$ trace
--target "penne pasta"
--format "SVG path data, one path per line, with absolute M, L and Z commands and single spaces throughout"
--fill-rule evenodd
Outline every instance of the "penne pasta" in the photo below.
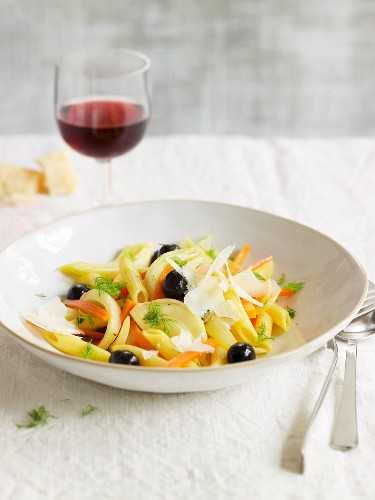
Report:
M 151 357 L 149 351 L 129 344 L 125 344 L 123 345 L 117 345 L 113 347 L 113 352 L 119 350 L 124 350 L 132 352 L 138 358 L 140 366 L 159 367 L 163 367 L 168 362 L 154 353 Z
M 246 312 L 240 299 L 232 288 L 229 288 L 224 295 L 227 300 L 232 300 L 235 305 L 241 316 L 241 319 L 236 322 L 232 325 L 231 330 L 234 336 L 238 341 L 242 341 L 250 343 L 250 345 L 254 345 L 257 341 L 258 337 L 256 331 L 249 318 Z
M 258 348 L 264 348 L 267 352 L 271 350 L 272 343 L 273 339 L 272 334 L 273 321 L 271 316 L 267 312 L 263 312 L 257 316 L 255 322 L 255 329 L 258 335 L 258 339 L 255 346 Z
M 274 303 L 266 310 L 271 317 L 274 323 L 278 326 L 285 332 L 289 330 L 291 326 L 291 319 L 289 314 L 287 310 L 278 304 Z
M 119 264 L 120 274 L 122 279 L 126 284 L 127 289 L 131 298 L 135 302 L 140 303 L 148 301 L 148 293 L 143 283 L 143 281 L 139 273 L 131 259 L 128 254 L 124 253 L 120 256 Z
M 134 245 L 126 246 L 122 249 L 122 254 L 127 254 L 133 262 L 134 266 L 137 271 L 142 272 L 146 270 L 149 266 L 153 251 L 153 244 L 150 242 L 146 242 Z
M 211 354 L 211 366 L 218 366 L 227 364 L 227 349 L 221 346 L 217 346 L 219 347 L 216 347 L 214 353 Z
M 131 317 L 127 316 L 124 321 L 118 334 L 114 341 L 109 347 L 110 351 L 113 351 L 113 348 L 117 345 L 121 345 L 126 344 L 128 339 L 130 328 L 130 318 Z
M 222 319 L 216 316 L 212 316 L 206 323 L 205 325 L 208 336 L 211 337 L 219 343 L 221 347 L 227 351 L 231 345 L 233 345 L 236 341 L 236 339 L 230 330 L 230 326 Z
M 170 360 L 181 354 L 176 348 L 175 344 L 172 341 L 163 331 L 156 329 L 151 329 L 145 330 L 143 332 L 144 337 L 153 345 L 155 349 L 159 351 L 161 356 L 167 360 Z M 188 367 L 195 367 L 197 366 L 195 362 L 191 362 L 186 365 Z
M 109 361 L 110 354 L 106 350 L 84 341 L 77 337 L 70 335 L 60 334 L 48 331 L 42 331 L 43 338 L 50 344 L 61 352 L 77 357 L 88 359 L 96 361 L 107 362 Z
M 119 265 L 118 261 L 112 261 L 112 262 L 101 264 L 93 264 L 82 262 L 74 262 L 60 267 L 59 270 L 60 272 L 78 277 L 84 275 L 92 273 L 105 277 L 109 278 L 114 279 L 119 272 Z

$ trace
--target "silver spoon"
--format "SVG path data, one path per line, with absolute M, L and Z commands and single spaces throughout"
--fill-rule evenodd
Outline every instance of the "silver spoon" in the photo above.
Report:
M 312 412 L 305 431 L 300 449 L 300 453 L 297 462 L 297 470 L 300 474 L 304 474 L 305 464 L 305 449 L 310 431 L 324 399 L 331 381 L 338 359 L 338 350 L 335 338 L 333 338 L 327 343 L 327 347 L 333 351 L 333 356 L 331 364 L 324 383 L 317 401 Z M 373 320 L 375 320 L 375 303 L 374 301 L 375 285 L 369 281 L 368 293 L 362 306 L 353 320 L 344 330 L 344 332 L 349 332 L 357 331 L 365 332 L 369 327 L 371 335 L 375 329 L 375 325 Z
M 356 405 L 356 371 L 357 349 L 358 342 L 372 336 L 375 332 L 375 312 L 372 311 L 351 324 L 344 330 L 335 337 L 347 342 L 345 370 L 343 389 L 339 409 L 334 424 L 333 432 L 330 445 L 333 448 L 343 451 L 355 448 L 358 444 L 357 418 Z M 375 287 L 373 283 L 370 283 L 370 289 Z

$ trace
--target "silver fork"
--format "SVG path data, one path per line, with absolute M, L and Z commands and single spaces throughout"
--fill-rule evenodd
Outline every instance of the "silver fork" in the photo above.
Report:
M 333 358 L 328 372 L 320 393 L 312 412 L 306 428 L 302 443 L 300 450 L 299 464 L 298 472 L 303 475 L 305 467 L 305 449 L 309 433 L 325 397 L 333 375 L 338 359 L 338 348 L 334 338 L 327 343 L 327 347 L 333 351 Z M 370 287 L 374 287 L 369 289 L 365 299 L 361 307 L 351 323 L 352 323 L 363 316 L 375 310 L 375 285 L 373 283 L 369 282 Z
M 308 436 L 309 432 L 318 413 L 326 394 L 331 381 L 332 376 L 337 364 L 338 356 L 338 351 L 337 344 L 334 338 L 329 340 L 326 347 L 333 351 L 333 358 L 328 372 L 324 383 L 318 398 L 314 407 L 307 425 L 300 450 L 300 452 L 298 472 L 303 475 L 305 467 L 305 449 Z

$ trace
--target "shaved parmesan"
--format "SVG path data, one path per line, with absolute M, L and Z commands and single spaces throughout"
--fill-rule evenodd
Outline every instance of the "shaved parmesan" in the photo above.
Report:
M 216 273 L 219 279 L 219 286 L 224 292 L 228 290 L 229 285 L 228 284 L 228 280 L 224 274 L 224 273 L 219 270 Z
M 208 311 L 211 311 L 224 302 L 225 300 L 222 289 L 219 286 L 217 278 L 212 278 L 208 281 L 204 282 L 197 287 L 190 291 L 185 295 L 184 302 L 193 313 L 201 317 Z
M 171 337 L 171 341 L 173 342 L 175 346 L 177 351 L 182 352 L 190 351 L 197 352 L 214 352 L 215 349 L 211 346 L 208 345 L 201 342 L 202 334 L 198 336 L 195 340 L 189 331 L 182 329 L 178 335 Z
M 245 270 L 233 276 L 232 279 L 234 283 L 244 290 L 244 292 L 252 296 L 260 297 L 266 294 L 269 290 L 269 281 L 259 281 L 251 270 Z
M 228 278 L 230 282 L 233 289 L 240 299 L 241 298 L 242 298 L 261 307 L 263 307 L 263 303 L 255 299 L 250 295 L 234 281 L 234 278 L 238 275 L 234 276 L 233 277 L 230 271 L 228 263 L 226 263 L 227 270 L 228 274 Z
M 177 264 L 172 258 L 168 257 L 165 260 L 181 275 L 185 278 L 187 282 L 187 286 L 188 290 L 190 290 L 198 286 L 200 281 L 202 281 L 202 275 L 196 272 L 196 268 L 202 263 L 202 258 L 198 257 L 189 262 L 182 267 Z
M 36 313 L 22 313 L 25 319 L 37 326 L 45 330 L 57 333 L 69 335 L 73 335 L 81 332 L 74 324 L 66 320 L 67 308 L 61 301 L 59 297 L 55 297 L 46 303 L 41 305 Z
M 204 283 L 211 278 L 212 274 L 219 270 L 224 266 L 226 265 L 228 259 L 233 251 L 235 247 L 234 244 L 233 246 L 229 246 L 223 249 L 217 256 L 213 262 L 210 266 L 204 278 L 202 283 Z
M 234 322 L 238 321 L 241 317 L 241 315 L 237 308 L 232 300 L 228 300 L 221 304 L 214 309 L 215 314 L 218 316 L 222 318 L 227 318 L 233 320 Z
M 143 350 L 142 353 L 143 359 L 146 360 L 147 360 L 153 357 L 158 355 L 159 351 L 155 350 Z

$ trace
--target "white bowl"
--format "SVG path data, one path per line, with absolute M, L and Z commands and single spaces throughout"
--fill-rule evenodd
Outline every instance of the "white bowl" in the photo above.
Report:
M 280 363 L 292 362 L 313 352 L 342 329 L 353 318 L 363 301 L 367 291 L 367 276 L 362 266 L 348 251 L 328 237 L 301 224 L 263 212 L 231 205 L 194 201 L 155 201 L 105 207 L 69 216 L 23 236 L 0 252 L 0 322 L 12 338 L 36 356 L 56 367 L 82 377 L 115 387 L 138 391 L 171 393 L 219 389 L 247 381 L 261 370 L 266 370 Z M 250 362 L 198 369 L 168 369 L 126 366 L 102 363 L 71 357 L 56 350 L 46 343 L 39 334 L 31 332 L 24 324 L 20 311 L 35 311 L 43 300 L 36 294 L 44 294 L 48 297 L 65 294 L 72 281 L 56 270 L 61 265 L 78 260 L 97 262 L 109 261 L 122 246 L 150 240 L 157 244 L 183 241 L 187 235 L 196 240 L 208 234 L 212 234 L 215 245 L 222 247 L 235 243 L 237 250 L 246 243 L 252 246 L 251 261 L 272 254 L 274 258 L 276 279 L 284 272 L 290 280 L 306 282 L 303 291 L 297 293 L 289 303 L 297 312 L 291 331 L 276 340 L 270 355 Z

